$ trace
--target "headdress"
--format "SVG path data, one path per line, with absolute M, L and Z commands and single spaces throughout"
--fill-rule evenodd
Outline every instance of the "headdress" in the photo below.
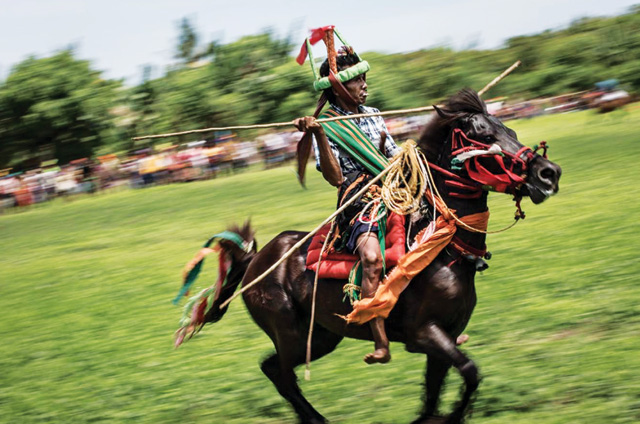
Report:
M 332 73 L 336 80 L 342 83 L 349 81 L 359 75 L 367 72 L 370 68 L 368 62 L 361 60 L 360 56 L 355 53 L 351 47 L 332 25 L 311 30 L 311 35 L 305 39 L 298 56 L 296 60 L 302 66 L 308 54 L 309 60 L 315 80 L 313 86 L 316 91 L 320 91 L 332 86 Z M 326 77 L 321 77 L 313 56 L 311 46 L 315 44 L 320 40 L 324 41 L 327 51 L 327 59 L 329 63 L 330 75 Z M 360 62 L 353 66 L 338 72 L 337 68 L 336 59 L 337 55 L 334 40 L 334 34 L 342 42 L 343 46 L 342 52 L 351 52 L 357 56 Z

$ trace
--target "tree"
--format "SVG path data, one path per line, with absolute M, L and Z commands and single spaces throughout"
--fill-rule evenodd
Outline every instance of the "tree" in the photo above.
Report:
M 48 159 L 57 157 L 62 163 L 78 158 L 90 156 L 101 144 L 113 142 L 113 125 L 109 111 L 121 83 L 102 79 L 99 72 L 91 69 L 89 62 L 75 59 L 71 50 L 65 50 L 47 58 L 37 59 L 32 57 L 17 65 L 0 88 L 0 140 L 0 167 L 30 158 Z
M 180 24 L 180 32 L 178 42 L 176 57 L 186 63 L 191 63 L 194 59 L 195 52 L 198 41 L 198 36 L 194 28 L 187 18 L 183 18 Z

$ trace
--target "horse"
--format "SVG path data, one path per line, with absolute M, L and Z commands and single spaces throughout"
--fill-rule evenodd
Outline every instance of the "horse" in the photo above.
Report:
M 456 244 L 465 248 L 445 249 L 409 283 L 385 321 L 387 335 L 391 341 L 403 343 L 409 352 L 426 354 L 425 391 L 422 410 L 413 424 L 440 422 L 459 423 L 464 420 L 480 380 L 477 365 L 457 347 L 456 340 L 468 324 L 476 303 L 474 276 L 484 265 L 486 234 L 460 225 L 455 235 Z M 433 181 L 444 202 L 460 217 L 487 211 L 488 183 L 493 184 L 493 189 L 514 195 L 517 200 L 526 195 L 537 205 L 558 191 L 561 168 L 543 156 L 520 144 L 516 133 L 487 112 L 486 106 L 475 91 L 464 89 L 449 99 L 444 107 L 434 107 L 437 113 L 425 128 L 417 144 L 433 171 Z M 300 422 L 312 424 L 326 423 L 325 418 L 306 400 L 299 387 L 294 369 L 305 362 L 306 346 L 310 323 L 314 277 L 313 272 L 306 269 L 307 244 L 303 246 L 258 284 L 248 287 L 242 296 L 252 319 L 273 341 L 276 351 L 261 363 L 261 370 L 293 408 Z M 266 270 L 308 233 L 286 230 L 268 242 L 259 252 L 253 242 L 253 230 L 247 224 L 235 230 L 254 248 L 246 252 L 231 243 L 226 246 L 230 254 L 232 272 L 213 305 L 204 318 L 204 322 L 216 322 L 222 318 L 227 309 L 219 306 L 231 297 L 241 282 L 244 287 Z M 353 308 L 343 300 L 343 280 L 319 279 L 310 360 L 316 360 L 332 352 L 345 337 L 372 341 L 371 326 L 348 324 L 343 318 Z M 462 396 L 448 417 L 439 416 L 437 408 L 445 377 L 452 366 L 463 377 Z M 477 150 L 480 146 L 501 154 L 485 153 L 473 159 L 474 165 L 453 167 L 452 160 L 457 151 Z M 410 216 L 412 238 L 433 220 L 432 213 L 423 208 Z M 507 175 L 511 183 L 504 183 Z

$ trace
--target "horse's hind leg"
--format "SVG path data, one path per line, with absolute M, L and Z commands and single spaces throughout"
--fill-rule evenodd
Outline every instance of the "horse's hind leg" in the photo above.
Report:
M 273 383 L 279 392 L 293 407 L 301 423 L 317 424 L 326 423 L 325 418 L 306 400 L 297 383 L 297 378 L 293 368 L 305 362 L 306 348 L 306 331 L 295 330 L 289 321 L 288 325 L 278 327 L 272 338 L 276 347 L 276 353 L 264 360 L 261 366 L 262 371 Z M 312 347 L 312 360 L 317 359 L 333 351 L 343 337 L 329 332 L 323 328 L 316 326 L 314 329 Z
M 326 423 L 324 417 L 316 411 L 313 407 L 304 397 L 297 383 L 297 380 L 292 368 L 287 366 L 283 366 L 281 357 L 276 353 L 264 360 L 261 365 L 261 368 L 264 373 L 272 382 L 282 397 L 286 399 L 293 407 L 300 420 L 301 423 Z
M 471 399 L 479 384 L 480 379 L 476 365 L 458 349 L 453 339 L 435 323 L 429 323 L 417 332 L 415 344 L 421 350 L 429 356 L 427 373 L 425 406 L 422 416 L 414 423 L 428 423 L 430 418 L 435 413 L 443 381 L 449 367 L 453 365 L 457 368 L 464 380 L 465 387 L 460 401 L 451 415 L 447 419 L 446 423 L 458 423 L 462 422 L 466 410 L 470 403 Z

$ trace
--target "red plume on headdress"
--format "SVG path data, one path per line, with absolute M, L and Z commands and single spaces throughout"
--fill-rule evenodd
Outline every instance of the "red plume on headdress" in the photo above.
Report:
M 318 41 L 322 40 L 326 31 L 334 29 L 334 25 L 323 26 L 325 27 L 316 28 L 311 30 L 311 34 L 308 38 L 311 45 L 315 45 Z M 308 54 L 306 40 L 302 45 L 300 52 L 296 59 L 298 64 L 303 65 L 306 58 Z

